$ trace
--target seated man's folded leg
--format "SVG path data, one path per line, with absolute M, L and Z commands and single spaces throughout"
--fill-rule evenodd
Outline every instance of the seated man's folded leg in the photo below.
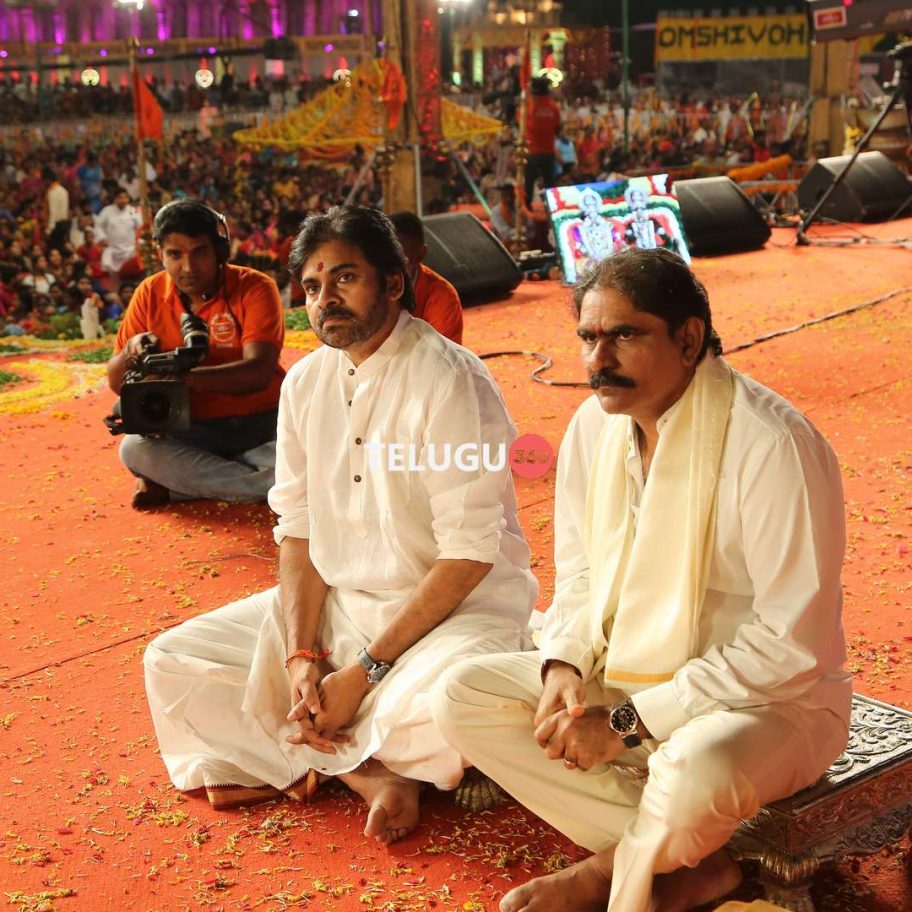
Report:
M 278 743 L 264 728 L 262 721 L 243 709 L 250 671 L 264 617 L 271 609 L 276 590 L 268 590 L 188 621 L 158 636 L 147 648 L 144 657 L 147 696 L 162 757 L 174 786 L 185 791 L 205 786 L 215 807 L 228 807 L 270 798 L 295 778 Z
M 167 438 L 146 438 L 136 435 L 127 435 L 121 443 L 120 452 L 121 461 L 137 477 L 148 480 L 172 492 L 172 500 L 201 499 L 215 499 L 236 502 L 258 502 L 264 500 L 274 478 L 274 468 L 257 468 L 244 462 L 224 458 L 185 443 Z
M 676 912 L 720 898 L 740 882 L 740 871 L 722 850 L 740 822 L 770 802 L 788 796 L 816 781 L 844 749 L 847 735 L 844 723 L 829 710 L 805 710 L 790 703 L 741 710 L 717 712 L 698 717 L 675 731 L 649 759 L 649 776 L 635 821 L 630 826 L 618 846 L 615 862 L 616 878 L 610 908 L 611 912 L 648 907 L 655 876 L 654 895 L 662 912 Z
M 275 469 L 277 440 L 271 440 L 264 443 L 246 450 L 238 454 L 236 458 L 240 462 L 245 463 L 257 469 Z
M 471 764 L 482 771 L 526 807 L 580 845 L 598 852 L 616 843 L 633 816 L 642 791 L 641 780 L 627 776 L 612 767 L 599 767 L 587 773 L 566 769 L 560 761 L 549 760 L 533 738 L 533 718 L 542 690 L 539 652 L 483 656 L 459 662 L 443 675 L 431 692 L 432 717 L 448 742 Z M 599 694 L 593 692 L 593 702 L 602 702 Z

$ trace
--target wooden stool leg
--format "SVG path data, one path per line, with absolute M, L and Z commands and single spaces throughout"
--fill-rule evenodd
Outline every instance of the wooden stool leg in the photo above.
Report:
M 817 857 L 810 855 L 790 857 L 772 850 L 766 850 L 759 855 L 760 871 L 759 877 L 767 901 L 793 912 L 815 912 L 815 908 L 809 892 L 810 885 L 821 863 Z

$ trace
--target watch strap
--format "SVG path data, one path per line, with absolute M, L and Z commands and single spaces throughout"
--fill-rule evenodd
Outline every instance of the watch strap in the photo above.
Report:
M 613 705 L 609 711 L 609 726 L 620 738 L 623 744 L 629 749 L 641 746 L 642 740 L 637 731 L 639 717 L 631 700 L 626 699 Z M 627 725 L 622 725 L 618 720 L 620 716 L 627 716 L 629 721 Z
M 357 660 L 366 673 L 367 680 L 371 684 L 379 684 L 391 669 L 391 664 L 384 662 L 379 662 L 372 658 L 364 647 L 357 654 Z

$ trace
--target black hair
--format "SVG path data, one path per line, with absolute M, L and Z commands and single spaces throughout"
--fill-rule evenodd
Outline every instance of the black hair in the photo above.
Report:
M 704 322 L 704 338 L 698 361 L 702 359 L 708 349 L 716 355 L 722 355 L 722 342 L 713 327 L 710 305 L 706 289 L 683 260 L 677 254 L 662 248 L 646 250 L 630 247 L 605 258 L 584 274 L 573 289 L 573 302 L 579 318 L 583 299 L 590 290 L 602 288 L 612 289 L 630 300 L 637 310 L 662 318 L 668 326 L 669 335 L 673 335 L 689 317 L 696 317 Z
M 166 204 L 157 212 L 153 221 L 152 233 L 154 241 L 160 245 L 166 236 L 173 233 L 182 234 L 192 238 L 207 236 L 212 239 L 213 245 L 217 246 L 220 238 L 218 215 L 205 204 L 195 199 L 180 199 Z
M 423 224 L 420 217 L 413 212 L 407 210 L 403 210 L 390 214 L 389 218 L 398 234 L 404 236 L 416 239 L 418 242 L 423 244 L 425 240 Z
M 333 207 L 326 213 L 309 216 L 302 224 L 299 232 L 292 245 L 287 266 L 295 281 L 300 282 L 303 265 L 319 247 L 333 240 L 341 240 L 358 248 L 369 264 L 381 274 L 381 287 L 385 290 L 387 277 L 401 273 L 403 281 L 403 293 L 399 303 L 405 309 L 414 313 L 415 305 L 414 291 L 409 276 L 407 261 L 393 224 L 385 214 L 376 209 L 355 205 Z

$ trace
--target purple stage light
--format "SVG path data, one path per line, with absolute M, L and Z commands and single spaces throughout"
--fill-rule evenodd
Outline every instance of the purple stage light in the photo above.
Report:
M 331 43 L 327 43 L 324 47 L 324 51 L 327 53 L 331 53 L 334 49 L 334 45 Z
M 99 56 L 103 58 L 107 57 L 109 52 L 105 49 L 101 49 L 99 52 Z
M 216 54 L 217 50 L 217 48 L 211 45 L 208 49 L 208 53 L 212 55 Z

